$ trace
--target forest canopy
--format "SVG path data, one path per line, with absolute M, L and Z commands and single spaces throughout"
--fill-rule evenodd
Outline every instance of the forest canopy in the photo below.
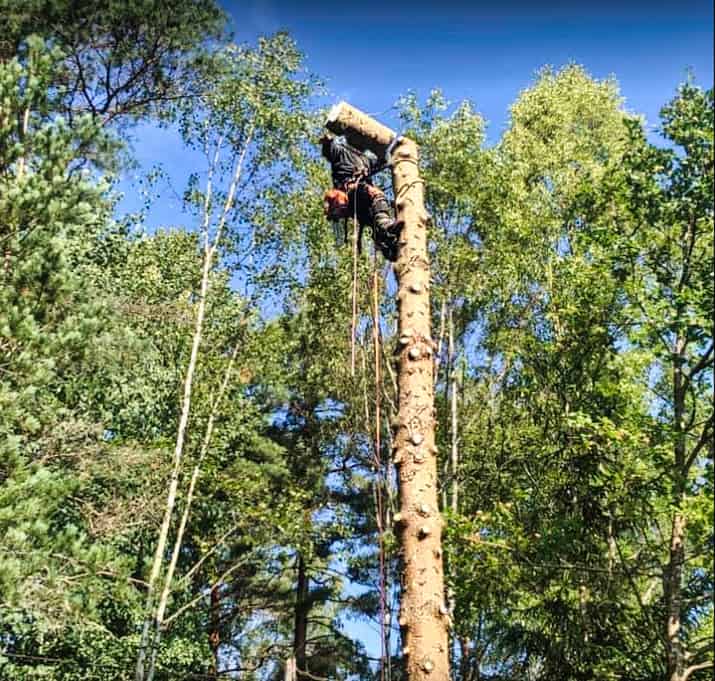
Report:
M 398 406 L 395 277 L 380 255 L 337 243 L 321 199 L 331 180 L 317 142 L 325 120 L 324 83 L 306 67 L 303 48 L 286 31 L 233 43 L 223 10 L 211 0 L 0 1 L 0 680 L 289 679 L 404 679 L 400 623 L 400 583 L 404 558 L 398 538 L 399 483 L 393 467 L 392 429 Z M 437 453 L 453 681 L 706 681 L 713 673 L 713 93 L 687 78 L 663 104 L 656 136 L 625 106 L 616 78 L 596 79 L 581 65 L 542 69 L 511 105 L 508 125 L 492 143 L 476 102 L 451 102 L 437 89 L 424 100 L 409 91 L 395 103 L 402 131 L 419 145 L 429 227 Z M 169 128 L 198 162 L 176 191 L 183 209 L 171 224 L 151 225 L 146 210 L 123 211 L 119 185 L 134 162 L 133 130 L 144 123 Z

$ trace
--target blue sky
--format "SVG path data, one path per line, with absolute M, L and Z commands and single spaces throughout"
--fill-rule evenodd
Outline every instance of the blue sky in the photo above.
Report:
M 650 0 L 543 2 L 440 0 L 402 0 L 326 2 L 322 0 L 291 2 L 284 0 L 246 0 L 222 3 L 231 14 L 237 39 L 251 41 L 258 34 L 287 28 L 306 56 L 308 68 L 327 80 L 333 99 L 347 99 L 360 108 L 389 120 L 388 110 L 399 96 L 411 88 L 424 97 L 433 87 L 440 87 L 452 101 L 469 97 L 490 123 L 490 140 L 496 140 L 507 121 L 508 109 L 520 90 L 529 85 L 537 69 L 545 64 L 560 66 L 572 61 L 583 64 L 595 77 L 617 76 L 630 109 L 647 115 L 649 122 L 656 122 L 658 109 L 669 98 L 690 67 L 701 85 L 713 85 L 713 3 L 700 0 Z
M 326 104 L 345 99 L 397 129 L 392 107 L 399 96 L 412 89 L 423 100 L 432 88 L 440 87 L 451 101 L 470 99 L 488 121 L 488 143 L 495 143 L 508 123 L 508 110 L 520 91 L 532 84 L 536 71 L 544 65 L 561 66 L 573 61 L 582 64 L 597 79 L 613 75 L 619 80 L 628 110 L 644 114 L 653 131 L 659 111 L 691 69 L 698 85 L 713 87 L 713 4 L 705 0 L 621 0 L 556 2 L 497 0 L 493 2 L 457 0 L 377 0 L 333 2 L 322 0 L 223 0 L 237 41 L 254 43 L 259 35 L 287 29 L 306 57 L 307 68 L 325 81 L 329 91 Z M 136 130 L 134 150 L 141 167 L 133 178 L 157 164 L 163 164 L 179 193 L 198 159 L 183 149 L 177 135 L 146 125 Z M 183 222 L 179 202 L 165 193 L 151 212 L 151 224 Z M 119 209 L 138 208 L 137 185 L 128 177 L 121 183 L 126 196 Z

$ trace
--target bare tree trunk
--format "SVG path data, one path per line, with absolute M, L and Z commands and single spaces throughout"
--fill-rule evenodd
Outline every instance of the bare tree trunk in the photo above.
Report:
M 395 439 L 395 464 L 399 467 L 400 495 L 399 531 L 403 550 L 403 594 L 400 620 L 403 636 L 408 681 L 439 680 L 449 680 L 449 647 L 447 631 L 448 612 L 445 603 L 441 540 L 442 520 L 438 506 L 437 463 L 436 458 L 433 371 L 434 344 L 431 335 L 430 302 L 429 298 L 430 270 L 427 249 L 427 215 L 424 208 L 423 182 L 419 176 L 417 145 L 411 140 L 402 138 L 392 155 L 392 171 L 397 216 L 404 224 L 400 240 L 400 250 L 397 264 L 400 356 L 398 381 L 399 389 L 399 411 Z M 360 148 L 369 148 L 382 159 L 395 136 L 394 132 L 347 104 L 342 102 L 331 110 L 326 125 L 335 134 L 345 134 L 349 142 Z
M 219 390 L 212 404 L 199 455 L 193 470 L 186 497 L 185 505 L 177 532 L 172 553 L 167 571 L 165 576 L 163 589 L 156 609 L 154 638 L 152 642 L 152 649 L 149 668 L 146 677 L 148 681 L 153 681 L 155 670 L 156 658 L 161 637 L 166 611 L 175 573 L 192 504 L 196 485 L 200 474 L 202 462 L 208 451 L 212 437 L 215 420 L 218 410 L 231 378 L 233 366 L 238 353 L 239 345 L 235 344 Z
M 441 348 L 446 338 L 447 350 L 446 361 L 444 373 L 444 396 L 445 404 L 450 404 L 450 398 L 452 385 L 455 375 L 453 363 L 454 361 L 453 342 L 450 334 L 452 314 L 451 302 L 447 303 L 449 296 L 448 294 L 443 302 L 440 317 L 440 335 L 437 345 L 437 355 L 441 356 Z M 441 507 L 444 511 L 450 507 L 450 498 L 451 486 L 447 484 L 450 478 L 451 457 L 445 456 L 442 461 L 441 474 L 443 482 L 441 486 Z M 436 374 L 433 384 L 437 385 L 439 378 Z M 435 372 L 439 371 L 438 366 L 435 362 Z
M 685 488 L 686 437 L 684 420 L 685 408 L 685 389 L 683 371 L 685 360 L 685 339 L 681 336 L 677 336 L 673 350 L 673 391 L 675 442 L 674 446 L 673 513 L 669 551 L 669 561 L 664 574 L 664 591 L 666 603 L 667 619 L 665 631 L 667 666 L 669 681 L 683 681 L 685 677 L 685 652 L 681 638 L 682 579 L 685 560 L 685 537 L 686 519 L 681 510 Z
M 153 613 L 155 593 L 154 589 L 161 570 L 168 534 L 175 505 L 184 447 L 186 429 L 189 417 L 194 374 L 201 340 L 206 304 L 212 253 L 207 243 L 204 258 L 204 263 L 197 314 L 190 358 L 185 378 L 181 412 L 174 453 L 174 461 L 164 515 L 155 552 L 153 564 L 148 583 L 146 611 L 147 615 L 144 622 L 137 659 L 135 677 L 137 681 L 144 681 L 144 668 L 151 630 L 157 628 L 157 620 Z
M 681 625 L 681 613 L 682 599 L 681 588 L 684 557 L 685 517 L 677 510 L 673 518 L 672 524 L 670 548 L 670 558 L 665 574 L 665 582 L 664 589 L 666 597 L 667 609 L 666 637 L 668 674 L 669 681 L 684 681 L 685 663 L 683 645 L 680 639 Z
M 470 640 L 466 637 L 459 637 L 460 657 L 460 681 L 471 681 L 471 677 L 472 675 L 470 669 L 471 666 L 470 661 Z
M 458 510 L 459 486 L 458 477 L 458 413 L 457 409 L 458 385 L 454 334 L 454 320 L 453 307 L 450 303 L 448 314 L 448 379 L 447 383 L 450 408 L 450 428 L 451 448 L 449 461 L 450 497 L 450 510 L 455 515 Z M 447 599 L 450 616 L 454 613 L 456 604 L 455 594 L 452 588 L 447 588 Z M 453 667 L 456 664 L 456 643 L 452 634 L 450 640 L 450 649 L 452 656 Z M 443 508 L 447 508 L 446 500 L 447 492 L 445 485 Z M 449 569 L 449 565 L 445 564 L 446 569 Z
M 292 656 L 285 660 L 284 675 L 284 681 L 296 681 L 296 662 L 295 657 Z
M 186 431 L 190 413 L 193 382 L 202 336 L 211 269 L 229 212 L 233 204 L 235 194 L 241 175 L 244 160 L 253 136 L 253 126 L 248 134 L 243 148 L 236 159 L 230 185 L 212 242 L 210 232 L 212 212 L 211 205 L 213 175 L 218 163 L 222 141 L 218 141 L 209 169 L 201 229 L 203 237 L 203 263 L 197 314 L 195 323 L 190 357 L 185 376 L 180 416 L 173 457 L 173 465 L 163 520 L 160 530 L 147 588 L 146 613 L 138 649 L 135 673 L 135 681 L 144 681 L 146 656 L 152 640 L 151 631 L 159 631 L 161 622 L 154 611 L 156 583 L 162 569 L 167 540 L 176 502 L 178 484 L 184 450 Z M 158 637 L 156 637 L 152 658 L 155 662 Z
M 305 562 L 303 556 L 299 553 L 298 560 L 298 568 L 295 611 L 294 630 L 294 649 L 295 671 L 297 678 L 306 678 L 305 674 L 307 671 L 307 642 L 308 616 L 310 608 L 309 599 L 309 579 L 306 572 Z
M 212 666 L 210 672 L 210 676 L 214 679 L 218 679 L 219 665 L 219 651 L 221 642 L 220 633 L 220 585 L 218 582 L 211 588 L 210 599 L 210 621 L 209 644 L 212 654 Z
M 450 408 L 451 416 L 451 426 L 450 430 L 451 440 L 450 472 L 451 476 L 451 511 L 455 514 L 458 510 L 459 489 L 458 474 L 459 457 L 458 448 L 458 382 L 456 364 L 456 357 L 454 341 L 454 331 L 453 308 L 450 306 L 449 315 L 449 352 L 450 356 L 451 380 Z
M 445 335 L 446 317 L 447 304 L 446 295 L 441 304 L 440 317 L 440 327 L 436 350 L 435 353 L 435 369 L 434 371 L 435 383 L 438 381 L 441 362 L 441 353 Z

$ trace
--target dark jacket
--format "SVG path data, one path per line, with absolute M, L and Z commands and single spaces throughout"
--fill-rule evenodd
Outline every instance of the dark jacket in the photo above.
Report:
M 323 153 L 331 165 L 333 185 L 337 188 L 344 189 L 346 183 L 359 177 L 368 176 L 376 170 L 378 163 L 376 158 L 361 152 L 347 143 L 344 137 L 333 137 L 329 144 L 324 146 Z

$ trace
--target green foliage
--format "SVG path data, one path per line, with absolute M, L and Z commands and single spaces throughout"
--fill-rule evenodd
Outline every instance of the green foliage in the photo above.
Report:
M 481 186 L 473 188 L 461 231 L 472 239 L 478 270 L 463 270 L 446 308 L 459 309 L 457 347 L 469 369 L 461 380 L 459 440 L 459 514 L 449 516 L 447 563 L 455 597 L 454 628 L 458 679 L 480 672 L 497 678 L 650 679 L 664 676 L 666 647 L 662 638 L 670 595 L 661 589 L 674 564 L 669 549 L 672 515 L 678 507 L 698 529 L 688 535 L 687 556 L 698 566 L 684 569 L 681 642 L 696 664 L 713 653 L 697 636 L 712 615 L 703 603 L 712 588 L 712 560 L 702 561 L 713 541 L 700 510 L 711 505 L 711 463 L 704 448 L 712 427 L 711 317 L 712 309 L 712 95 L 686 84 L 663 112 L 665 138 L 682 147 L 661 149 L 647 143 L 638 120 L 623 112 L 614 82 L 594 82 L 580 67 L 570 67 L 558 72 L 544 71 L 512 108 L 512 123 L 493 152 L 473 151 L 483 168 Z M 439 180 L 438 146 L 441 120 L 434 121 L 429 102 L 425 114 L 409 112 L 411 120 L 422 121 L 426 176 Z M 692 377 L 684 394 L 673 393 L 673 365 Z M 449 418 L 448 394 L 437 391 L 443 422 Z M 460 242 L 460 230 L 445 230 L 447 244 Z M 679 426 L 677 400 L 689 417 Z M 674 352 L 679 338 L 685 346 L 679 358 Z M 445 389 L 455 376 L 445 374 Z M 447 431 L 442 450 L 450 448 Z
M 53 109 L 60 110 L 71 124 L 80 115 L 87 113 L 102 123 L 124 124 L 149 116 L 166 118 L 172 102 L 180 97 L 190 97 L 200 90 L 201 84 L 196 78 L 196 68 L 206 56 L 205 44 L 222 36 L 226 16 L 213 0 L 185 0 L 169 3 L 164 0 L 0 0 L 0 62 L 10 59 L 24 50 L 28 37 L 35 34 L 57 48 L 63 56 L 63 68 L 52 75 L 55 97 Z
M 183 513 L 188 480 L 198 465 L 198 479 L 157 655 L 157 678 L 169 680 L 236 666 L 247 679 L 280 678 L 300 633 L 310 674 L 331 679 L 372 678 L 376 667 L 345 624 L 352 617 L 381 626 L 380 587 L 389 602 L 399 589 L 399 552 L 391 526 L 396 500 L 388 463 L 397 392 L 390 358 L 395 310 L 390 279 L 378 292 L 383 382 L 375 387 L 371 263 L 366 255 L 357 262 L 356 366 L 351 367 L 351 249 L 334 247 L 319 201 L 329 177 L 313 146 L 323 113 L 310 110 L 321 83 L 305 72 L 301 53 L 286 33 L 261 38 L 255 46 L 216 44 L 224 18 L 212 2 L 1 3 L 0 113 L 0 679 L 131 679 L 149 568 L 163 505 L 200 292 L 203 250 L 220 231 L 222 239 L 212 267 L 178 501 Z M 420 146 L 431 226 L 435 338 L 439 341 L 436 387 L 455 678 L 651 681 L 669 674 L 668 650 L 682 648 L 693 681 L 706 679 L 712 654 L 712 507 L 713 93 L 686 82 L 662 111 L 663 147 L 648 142 L 641 120 L 624 111 L 615 80 L 595 81 L 580 66 L 543 70 L 512 106 L 510 124 L 497 145 L 485 148 L 485 122 L 472 103 L 450 104 L 435 90 L 423 107 L 412 94 L 398 102 L 403 125 Z M 113 217 L 112 178 L 98 169 L 114 167 L 119 147 L 105 124 L 151 117 L 174 121 L 186 147 L 205 154 L 207 166 L 188 177 L 183 206 L 196 223 L 153 230 Z M 388 649 L 399 650 L 396 608 L 388 602 Z M 671 547 L 677 518 L 685 524 L 682 560 Z M 674 643 L 662 635 L 674 610 L 681 623 Z M 209 419 L 214 431 L 202 455 Z

